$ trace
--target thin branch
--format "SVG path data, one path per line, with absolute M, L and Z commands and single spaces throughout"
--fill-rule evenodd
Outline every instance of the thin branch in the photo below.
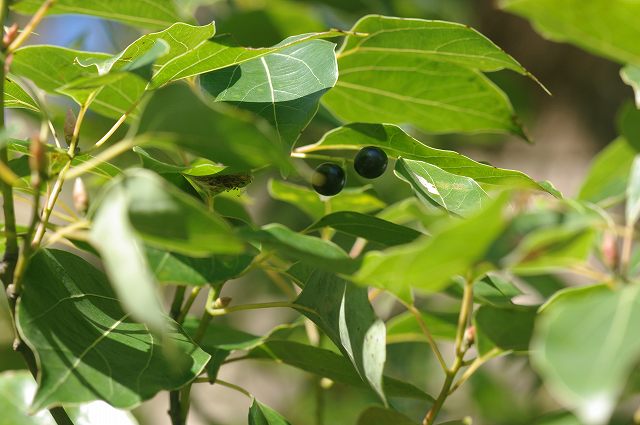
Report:
M 420 312 L 414 305 L 406 305 L 408 311 L 412 313 L 425 336 L 440 365 L 447 374 L 448 368 L 444 359 L 438 347 L 438 346 Z
M 461 376 L 451 388 L 449 392 L 449 396 L 453 393 L 463 385 L 483 364 L 499 355 L 501 351 L 497 347 L 488 352 L 484 355 L 477 358 L 473 361 Z
M 31 18 L 30 20 L 20 33 L 6 49 L 6 54 L 9 55 L 16 51 L 32 34 L 50 8 L 51 8 L 57 0 L 46 0 Z

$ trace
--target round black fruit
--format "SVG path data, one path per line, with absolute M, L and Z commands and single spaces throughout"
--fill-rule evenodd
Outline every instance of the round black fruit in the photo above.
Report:
M 386 154 L 381 148 L 370 146 L 360 150 L 356 156 L 354 162 L 354 167 L 357 173 L 361 176 L 368 179 L 373 179 L 382 175 L 385 171 L 388 163 L 388 159 Z
M 315 170 L 312 176 L 311 181 L 313 187 L 317 193 L 326 196 L 332 196 L 338 194 L 344 187 L 346 179 L 344 170 L 336 164 L 332 163 L 321 163 Z

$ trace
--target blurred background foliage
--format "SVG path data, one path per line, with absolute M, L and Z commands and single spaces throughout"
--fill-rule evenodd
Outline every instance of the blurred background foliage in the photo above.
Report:
M 273 45 L 290 35 L 332 28 L 349 29 L 358 18 L 370 13 L 461 22 L 476 28 L 518 60 L 553 93 L 550 97 L 533 82 L 513 73 L 499 72 L 490 75 L 508 94 L 536 144 L 528 145 L 512 136 L 498 135 L 448 135 L 438 136 L 413 133 L 429 145 L 459 150 L 478 160 L 485 160 L 494 165 L 524 171 L 537 180 L 550 180 L 568 196 L 575 195 L 594 154 L 616 137 L 616 116 L 621 105 L 632 100 L 632 92 L 619 78 L 619 66 L 567 44 L 552 43 L 540 37 L 525 20 L 499 10 L 490 0 L 178 0 L 185 16 L 194 16 L 201 25 L 215 20 L 219 33 L 229 32 L 242 44 L 254 47 Z M 561 413 L 531 369 L 526 356 L 512 356 L 492 362 L 470 380 L 470 384 L 448 401 L 448 410 L 471 415 L 479 425 L 553 424 L 572 425 L 578 423 L 574 418 Z M 317 399 L 324 400 L 326 424 L 355 424 L 360 411 L 375 401 L 374 396 L 335 385 L 331 391 L 316 392 L 315 378 L 288 367 L 262 364 L 257 360 L 224 368 L 221 377 L 246 386 L 263 401 L 277 409 L 295 424 L 311 424 Z M 46 18 L 31 43 L 58 45 L 115 54 L 140 35 L 130 27 L 93 18 L 68 16 Z M 397 342 L 388 346 L 387 375 L 410 381 L 432 394 L 438 390 L 440 374 L 426 344 Z M 310 225 L 311 219 L 297 208 L 269 197 L 265 189 L 270 175 L 260 175 L 246 193 L 230 195 L 234 201 L 240 200 L 255 222 L 261 224 L 277 221 L 298 230 Z M 193 396 L 193 424 L 246 424 L 247 400 L 223 389 L 199 386 Z M 279 291 L 262 272 L 252 272 L 227 287 L 226 295 L 252 302 L 267 300 Z M 265 333 L 276 324 L 294 317 L 293 313 L 283 311 L 267 312 L 239 313 L 228 318 L 234 326 L 255 333 Z M 0 316 L 0 370 L 23 368 L 21 361 L 10 349 L 10 324 L 4 304 Z M 388 205 L 411 194 L 409 187 L 398 183 L 389 175 L 375 181 L 371 192 Z M 165 394 L 135 411 L 142 424 L 167 424 Z M 312 143 L 334 125 L 329 113 L 321 111 L 299 140 L 298 146 Z M 24 111 L 10 110 L 9 131 L 17 136 L 30 136 L 38 120 Z M 533 276 L 526 279 L 538 289 L 532 296 L 541 299 L 565 284 L 566 276 Z M 102 135 L 112 122 L 96 114 L 89 114 L 82 134 L 88 139 Z M 421 301 L 426 307 L 444 314 L 457 310 L 456 298 L 439 295 Z M 557 219 L 559 212 L 547 211 L 522 217 L 515 226 L 524 229 Z M 61 99 L 49 99 L 56 127 L 61 128 L 68 105 Z M 383 319 L 397 314 L 391 299 L 381 295 L 374 305 Z M 620 417 L 628 417 L 638 399 L 626 398 L 620 406 Z M 401 410 L 423 415 L 420 403 L 403 400 Z M 131 154 L 119 160 L 124 164 L 138 162 L 138 156 Z M 640 377 L 634 376 L 629 385 L 629 392 L 640 387 Z M 348 181 L 363 183 L 356 175 L 348 174 Z M 629 423 L 613 420 L 612 425 Z

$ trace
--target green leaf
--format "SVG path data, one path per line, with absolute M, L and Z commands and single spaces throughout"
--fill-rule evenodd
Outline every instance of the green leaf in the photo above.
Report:
M 636 324 L 640 319 L 640 288 L 635 284 L 615 292 L 608 290 L 568 293 L 547 306 L 538 321 L 532 346 L 531 357 L 533 364 L 545 380 L 545 384 L 555 398 L 568 408 L 573 410 L 584 424 L 599 425 L 607 423 L 631 371 L 635 366 L 640 355 L 640 336 Z
M 75 404 L 101 399 L 118 408 L 133 408 L 162 390 L 176 389 L 195 378 L 204 368 L 210 357 L 178 329 L 176 324 L 164 317 L 166 331 L 163 342 L 152 334 L 145 325 L 132 321 L 129 314 L 123 311 L 104 274 L 79 257 L 63 251 L 42 250 L 32 258 L 24 277 L 24 288 L 17 312 L 17 325 L 22 337 L 36 355 L 40 371 L 39 386 L 32 407 L 33 411 L 63 403 Z
M 380 251 L 374 251 L 366 254 L 360 269 L 353 277 L 354 281 L 360 284 L 374 286 L 386 289 L 405 301 L 411 301 L 411 287 L 427 292 L 437 292 L 445 287 L 453 276 L 466 273 L 470 267 L 483 258 L 490 245 L 507 225 L 501 213 L 507 202 L 508 197 L 504 195 L 491 203 L 477 214 L 463 221 L 453 219 L 449 225 L 437 232 L 431 237 L 423 237 L 409 244 Z M 427 270 L 428 276 L 424 277 Z
M 404 415 L 394 410 L 388 409 L 381 407 L 370 407 L 361 414 L 356 425 L 369 425 L 373 424 L 380 425 L 418 425 L 416 423 Z
M 636 155 L 633 161 L 626 191 L 627 199 L 625 213 L 626 223 L 631 226 L 636 223 L 640 215 L 640 155 Z
M 636 41 L 640 36 L 640 28 L 634 24 L 633 17 L 640 15 L 640 4 L 633 1 L 626 1 L 592 0 L 585 2 L 578 0 L 564 0 L 560 2 L 553 0 L 502 0 L 502 7 L 506 10 L 529 19 L 537 30 L 546 37 L 555 41 L 572 43 L 591 52 L 622 63 L 640 63 L 640 46 Z
M 428 163 L 400 158 L 396 163 L 395 174 L 410 185 L 420 200 L 427 205 L 432 205 L 442 208 L 450 213 L 462 216 L 467 216 L 478 210 L 489 201 L 489 197 L 476 181 L 468 177 L 457 176 Z
M 387 124 L 364 124 L 356 123 L 337 128 L 326 133 L 321 140 L 314 144 L 297 148 L 296 152 L 302 153 L 329 150 L 358 150 L 366 146 L 375 146 L 384 150 L 388 156 L 395 158 L 402 157 L 406 159 L 425 162 L 438 167 L 445 171 L 456 175 L 469 177 L 480 183 L 489 187 L 495 186 L 510 188 L 527 188 L 546 191 L 557 197 L 561 197 L 557 190 L 550 190 L 547 186 L 535 181 L 523 173 L 517 171 L 502 169 L 477 162 L 457 152 L 432 148 L 415 139 L 398 126 Z
M 333 271 L 352 271 L 356 266 L 355 262 L 339 246 L 332 242 L 323 240 L 319 238 L 298 233 L 278 223 L 273 223 L 265 226 L 258 230 L 245 228 L 239 233 L 248 240 L 261 243 L 264 248 L 272 250 L 286 258 L 302 261 L 318 268 Z
M 143 240 L 150 245 L 190 255 L 203 256 L 215 253 L 230 254 L 242 251 L 242 245 L 223 221 L 206 211 L 198 202 L 149 171 L 132 169 L 113 182 L 106 188 L 94 218 L 90 236 L 91 242 L 100 253 L 108 275 L 126 310 L 139 320 L 158 330 L 164 328 L 163 311 L 157 296 L 155 280 L 144 252 Z
M 349 36 L 338 55 L 339 79 L 336 87 L 324 96 L 323 103 L 336 115 L 345 121 L 403 124 L 412 124 L 426 131 L 439 133 L 448 132 L 510 132 L 527 138 L 514 116 L 512 107 L 504 93 L 480 72 L 510 69 L 527 76 L 527 71 L 512 58 L 479 33 L 467 26 L 448 22 L 398 18 L 370 15 L 357 22 L 351 31 L 368 34 Z
M 292 147 L 299 135 L 317 111 L 320 98 L 324 93 L 335 85 L 338 75 L 335 53 L 335 44 L 322 40 L 311 40 L 241 64 L 203 75 L 199 80 L 203 89 L 215 97 L 217 101 L 229 102 L 254 112 L 264 117 L 275 127 L 282 145 Z
M 291 425 L 288 421 L 278 413 L 272 409 L 254 399 L 249 411 L 249 415 L 248 420 L 249 425 Z
M 83 67 L 77 62 L 86 62 L 106 60 L 111 57 L 103 53 L 87 52 L 60 47 L 44 45 L 35 45 L 21 48 L 14 53 L 12 64 L 12 72 L 16 75 L 30 79 L 37 86 L 48 93 L 68 95 L 79 104 L 84 103 L 90 94 L 95 91 L 96 87 L 86 90 L 75 90 L 68 92 L 58 90 L 77 80 L 98 76 L 97 68 L 91 67 Z M 124 78 L 119 78 L 102 87 L 97 96 L 90 106 L 92 110 L 108 117 L 118 118 L 130 109 L 134 102 L 143 94 L 146 82 L 142 79 L 132 74 L 123 74 Z M 130 114 L 132 119 L 138 115 L 138 110 L 134 109 Z
M 4 108 L 20 108 L 30 110 L 35 112 L 39 112 L 40 108 L 33 98 L 15 81 L 9 77 L 5 77 L 4 96 Z
M 148 247 L 145 251 L 149 266 L 159 283 L 174 285 L 197 286 L 220 283 L 234 278 L 243 272 L 252 263 L 255 253 L 236 255 L 219 255 L 203 258 L 196 258 Z
M 633 159 L 638 151 L 624 138 L 620 137 L 603 149 L 594 159 L 592 163 L 588 174 L 579 192 L 578 199 L 598 203 L 606 203 L 610 201 L 624 196 Z
M 505 259 L 506 267 L 519 274 L 538 274 L 571 268 L 573 266 L 583 264 L 593 250 L 596 233 L 593 227 L 594 221 L 587 221 L 580 223 L 570 223 L 562 225 L 546 227 L 536 230 L 526 235 L 514 251 Z
M 528 351 L 533 331 L 534 322 L 536 318 L 537 307 L 520 306 L 500 307 L 488 305 L 483 305 L 476 312 L 474 318 L 474 323 L 476 330 L 477 347 L 480 354 L 484 355 L 493 349 L 497 348 L 503 351 Z
M 353 236 L 359 237 L 388 246 L 399 245 L 411 242 L 423 234 L 408 227 L 398 225 L 376 217 L 355 212 L 347 211 L 343 211 L 327 215 L 316 222 L 306 229 L 307 232 L 329 227 Z
M 248 112 L 242 114 L 237 111 L 219 107 L 213 108 L 206 104 L 186 85 L 174 84 L 156 92 L 144 109 L 137 131 L 150 139 L 152 144 L 162 146 L 171 145 L 181 147 L 207 159 L 230 166 L 239 171 L 275 164 L 283 167 L 287 166 L 286 150 L 280 145 L 274 132 L 261 125 L 262 119 Z
M 418 342 L 429 343 L 415 316 L 410 312 L 404 312 L 392 318 L 386 323 L 387 333 L 387 344 L 410 342 Z M 454 340 L 456 336 L 457 329 L 458 313 L 447 313 L 420 311 L 421 316 L 435 339 Z
M 56 425 L 55 421 L 48 411 L 40 411 L 33 415 L 29 415 L 28 411 L 37 389 L 37 385 L 35 380 L 28 371 L 18 370 L 0 373 L 0 407 L 3 413 L 2 423 L 8 425 Z M 120 425 L 138 425 L 137 421 L 131 413 L 116 409 L 101 401 L 96 401 L 77 406 L 64 408 L 75 425 L 100 425 L 106 416 L 113 423 Z
M 512 305 L 511 299 L 523 293 L 519 288 L 514 285 L 511 279 L 496 273 L 489 273 L 481 279 L 475 282 L 474 283 L 474 299 L 478 302 L 495 306 L 508 306 Z
M 292 341 L 268 340 L 254 348 L 246 355 L 252 359 L 271 359 L 278 363 L 283 363 L 316 375 L 327 378 L 333 381 L 363 389 L 371 389 L 368 383 L 364 382 L 352 364 L 344 357 L 332 351 Z M 390 397 L 401 397 L 424 400 L 433 401 L 431 397 L 413 385 L 384 376 L 383 383 L 385 393 Z
M 145 28 L 163 28 L 177 21 L 181 20 L 173 0 L 156 0 L 152 2 L 145 0 L 104 0 L 96 1 L 74 0 L 57 0 L 47 13 L 52 14 L 74 14 L 91 15 L 132 25 Z M 42 4 L 41 0 L 20 0 L 11 4 L 12 10 L 24 14 L 34 14 Z
M 269 180 L 268 190 L 271 197 L 277 200 L 289 203 L 294 206 L 300 209 L 315 220 L 320 219 L 325 213 L 325 202 L 330 204 L 331 211 L 335 212 L 344 211 L 349 211 L 363 213 L 369 213 L 384 208 L 385 203 L 372 195 L 366 192 L 367 188 L 346 188 L 342 192 L 326 201 L 322 200 L 318 194 L 309 188 L 278 180 Z
M 355 366 L 362 379 L 366 381 L 382 400 L 385 400 L 382 379 L 386 355 L 385 344 L 385 325 L 375 314 L 369 302 L 366 288 L 357 287 L 332 274 L 314 270 L 305 283 L 303 290 L 294 303 L 301 313 L 305 315 L 317 325 Z
M 635 96 L 636 107 L 640 109 L 640 67 L 638 66 L 628 65 L 621 69 L 621 77 L 624 82 L 633 88 Z

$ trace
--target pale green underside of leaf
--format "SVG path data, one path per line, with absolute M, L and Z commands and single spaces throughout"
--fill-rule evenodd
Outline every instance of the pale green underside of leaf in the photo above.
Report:
M 168 319 L 164 345 L 142 324 L 132 321 L 129 314 L 125 313 L 103 274 L 81 258 L 67 252 L 42 250 L 33 258 L 25 275 L 25 287 L 17 312 L 17 324 L 21 335 L 36 355 L 40 370 L 38 391 L 32 406 L 33 410 L 66 403 L 76 404 L 96 400 L 103 400 L 115 407 L 131 408 L 152 397 L 159 391 L 177 388 L 195 378 L 205 366 L 209 356 L 201 350 Z M 166 349 L 173 349 L 173 356 L 166 357 Z
M 538 31 L 552 40 L 572 43 L 591 52 L 622 63 L 640 64 L 640 45 L 637 41 L 640 37 L 640 28 L 637 24 L 637 16 L 640 16 L 640 2 L 625 0 L 591 0 L 587 1 L 577 0 L 502 0 L 502 7 L 506 10 L 522 16 L 530 20 Z
M 422 202 L 442 208 L 450 213 L 461 216 L 467 216 L 479 209 L 489 201 L 488 195 L 473 179 L 449 173 L 435 166 L 425 162 L 408 160 L 401 158 L 396 163 L 395 174 L 410 185 L 417 196 Z
M 319 326 L 322 331 L 336 344 L 346 358 L 350 359 L 363 380 L 367 382 L 384 402 L 385 398 L 383 383 L 383 372 L 386 356 L 385 325 L 375 314 L 368 299 L 367 290 L 363 288 L 357 287 L 332 274 L 314 270 L 306 282 L 302 292 L 293 304 L 302 307 L 298 310 Z
M 268 187 L 269 193 L 274 199 L 291 204 L 301 210 L 314 220 L 320 219 L 325 214 L 325 205 L 324 201 L 320 199 L 319 195 L 310 188 L 278 180 L 270 180 Z M 347 188 L 337 195 L 325 201 L 329 203 L 333 212 L 346 211 L 365 213 L 376 211 L 385 207 L 385 203 L 369 193 L 365 192 L 366 188 Z
M 97 1 L 75 0 L 57 0 L 48 14 L 72 14 L 91 15 L 140 27 L 154 29 L 164 28 L 182 19 L 178 14 L 174 0 L 103 0 Z M 34 14 L 43 3 L 39 0 L 21 0 L 12 4 L 12 10 L 25 14 Z
M 31 96 L 15 81 L 9 77 L 5 78 L 4 93 L 4 108 L 15 108 L 26 109 L 35 112 L 39 112 L 39 106 Z
M 438 167 L 445 171 L 456 175 L 469 177 L 483 185 L 510 188 L 528 188 L 547 191 L 555 196 L 561 196 L 556 190 L 540 184 L 521 172 L 512 170 L 502 169 L 477 162 L 457 152 L 432 148 L 412 137 L 399 127 L 391 124 L 350 124 L 333 130 L 325 134 L 321 140 L 314 144 L 297 148 L 296 152 L 311 152 L 327 150 L 357 150 L 365 146 L 376 146 L 381 148 L 391 157 L 422 161 Z
M 353 122 L 411 124 L 429 132 L 439 133 L 462 132 L 510 132 L 526 138 L 507 97 L 482 72 L 510 69 L 525 75 L 529 75 L 516 61 L 482 35 L 467 26 L 448 22 L 386 17 L 371 15 L 360 20 L 352 30 L 368 36 L 349 36 L 339 54 L 339 79 L 335 89 L 330 91 L 323 99 L 324 104 L 340 119 Z
M 9 371 L 0 374 L 0 409 L 2 413 L 1 423 L 8 425 L 56 425 L 55 421 L 48 411 L 40 411 L 32 415 L 27 414 L 37 389 L 36 382 L 29 372 L 25 370 Z M 97 401 L 72 407 L 66 407 L 66 411 L 75 425 L 100 425 L 107 416 L 112 423 L 119 425 L 137 425 L 138 423 L 134 416 L 128 412 L 116 409 L 101 401 Z
M 353 280 L 360 284 L 384 288 L 405 301 L 411 302 L 411 288 L 427 292 L 436 292 L 445 287 L 453 276 L 466 272 L 474 263 L 482 258 L 489 246 L 500 233 L 505 225 L 502 211 L 507 202 L 507 197 L 503 195 L 498 200 L 494 201 L 475 215 L 461 222 L 453 218 L 449 226 L 442 229 L 431 237 L 423 237 L 410 244 L 390 248 L 383 251 L 373 251 L 366 254 L 360 270 L 353 276 Z
M 567 407 L 575 411 L 584 424 L 601 425 L 607 423 L 628 376 L 640 355 L 640 335 L 636 325 L 640 319 L 640 295 L 638 287 L 633 285 L 616 292 L 603 290 L 595 292 L 568 294 L 546 307 L 538 323 L 531 353 L 533 364 L 544 378 L 547 386 L 554 396 Z
M 640 66 L 635 66 L 629 65 L 622 68 L 621 73 L 621 77 L 624 82 L 630 86 L 634 89 L 636 108 L 640 108 Z
M 236 66 L 205 74 L 199 79 L 203 89 L 215 97 L 216 101 L 230 102 L 242 108 L 250 110 L 264 117 L 274 126 L 282 143 L 292 147 L 301 132 L 309 122 L 317 110 L 320 97 L 336 83 L 338 76 L 337 64 L 335 54 L 335 44 L 322 40 L 311 40 Z
M 640 155 L 636 155 L 632 163 L 626 193 L 626 206 L 625 213 L 626 223 L 632 226 L 637 222 L 640 215 Z

